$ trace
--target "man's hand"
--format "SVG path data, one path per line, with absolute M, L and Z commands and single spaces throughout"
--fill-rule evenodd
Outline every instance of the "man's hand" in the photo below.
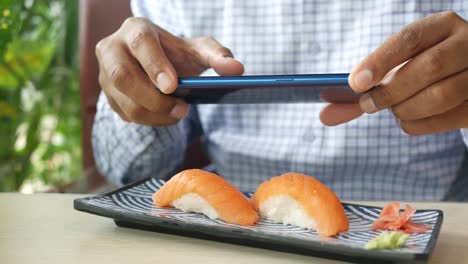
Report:
M 360 109 L 355 105 L 329 105 L 321 112 L 321 119 L 324 124 L 335 125 L 349 121 L 359 116 L 364 112 L 371 114 L 387 108 L 392 112 L 399 121 L 402 130 L 411 135 L 418 135 L 435 133 L 468 127 L 468 22 L 453 12 L 443 12 L 428 16 L 407 26 L 389 38 L 378 48 L 354 68 L 349 78 L 349 84 L 356 92 L 367 92 L 360 97 Z
M 177 86 L 177 76 L 195 76 L 200 74 L 208 68 L 213 68 L 219 75 L 241 75 L 244 70 L 243 65 L 233 58 L 231 51 L 212 38 L 177 38 L 144 18 L 129 18 L 124 22 L 119 30 L 99 42 L 96 47 L 96 55 L 98 59 L 100 68 L 99 81 L 112 109 L 119 114 L 122 119 L 140 124 L 156 126 L 173 124 L 177 122 L 188 114 L 188 105 L 183 101 L 167 95 L 175 90 Z M 154 87 L 155 85 L 161 92 L 157 91 Z

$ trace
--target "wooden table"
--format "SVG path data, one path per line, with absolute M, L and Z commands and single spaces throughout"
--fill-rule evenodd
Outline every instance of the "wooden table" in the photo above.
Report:
M 116 227 L 111 219 L 95 216 L 73 210 L 73 200 L 84 195 L 54 194 L 25 195 L 9 193 L 0 193 L 0 263 L 113 263 L 152 263 L 166 263 L 170 264 L 187 263 L 259 264 L 264 263 L 340 263 L 336 261 L 228 244 Z M 456 203 L 410 203 L 417 208 L 439 208 L 444 211 L 445 217 L 438 243 L 430 263 L 468 263 L 468 204 Z M 371 204 L 383 205 L 381 203 L 366 203 Z

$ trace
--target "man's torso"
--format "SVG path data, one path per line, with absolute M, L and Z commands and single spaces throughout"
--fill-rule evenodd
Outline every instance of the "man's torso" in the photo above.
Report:
M 446 194 L 460 167 L 465 147 L 459 131 L 426 136 L 413 137 L 402 132 L 391 113 L 386 110 L 374 115 L 365 115 L 346 124 L 335 127 L 326 127 L 317 119 L 324 104 L 304 104 L 238 105 L 197 105 L 200 122 L 207 140 L 209 152 L 218 172 L 242 190 L 252 191 L 261 181 L 288 171 L 295 171 L 315 176 L 328 185 L 344 199 L 393 199 L 426 200 L 442 199 Z M 150 1 L 142 1 L 137 9 L 148 9 L 146 15 L 157 23 L 177 34 L 191 37 L 212 36 L 232 50 L 236 58 L 245 64 L 246 74 L 285 74 L 347 72 L 388 37 L 406 25 L 429 14 L 446 10 L 454 10 L 466 17 L 468 6 L 462 1 L 277 1 L 159 1 L 158 5 Z M 214 74 L 210 71 L 204 74 Z

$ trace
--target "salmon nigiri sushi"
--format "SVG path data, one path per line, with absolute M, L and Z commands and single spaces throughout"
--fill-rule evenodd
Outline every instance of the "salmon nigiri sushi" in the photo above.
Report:
M 154 203 L 159 207 L 167 207 L 172 206 L 186 212 L 202 213 L 211 219 L 220 219 L 226 222 L 246 226 L 254 225 L 258 220 L 259 216 L 247 199 L 241 192 L 223 178 L 213 173 L 197 169 L 185 170 L 177 174 L 164 184 L 153 196 Z
M 342 205 L 336 194 L 319 181 L 312 177 L 297 173 L 290 172 L 282 175 L 274 177 L 268 181 L 261 183 L 252 197 L 251 202 L 255 209 L 259 212 L 261 217 L 280 223 L 294 225 L 317 231 L 321 237 L 328 237 L 349 230 L 349 223 Z

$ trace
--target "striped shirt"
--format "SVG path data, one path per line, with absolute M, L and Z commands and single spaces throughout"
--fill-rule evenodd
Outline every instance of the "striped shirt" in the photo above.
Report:
M 318 117 L 323 103 L 238 105 L 193 105 L 189 116 L 176 125 L 164 127 L 148 127 L 122 121 L 111 109 L 105 97 L 101 94 L 93 132 L 93 145 L 98 168 L 115 184 L 122 185 L 147 176 L 167 178 L 180 169 L 186 148 L 193 138 L 203 134 L 207 150 L 217 172 L 243 191 L 254 191 L 262 181 L 289 171 L 301 172 L 315 177 L 326 184 L 343 199 L 358 200 L 425 200 L 468 199 L 468 173 L 461 170 L 468 141 L 468 129 L 423 136 L 411 136 L 404 133 L 398 126 L 392 114 L 385 110 L 375 114 L 363 116 L 348 123 L 334 127 L 323 126 Z M 388 37 L 406 25 L 432 13 L 452 9 L 467 20 L 468 14 L 468 1 L 405 1 L 372 1 L 368 0 L 348 1 L 261 0 L 233 1 L 133 0 L 132 5 L 133 15 L 146 17 L 175 35 L 189 37 L 212 36 L 233 51 L 236 58 L 242 62 L 248 75 L 348 72 Z M 215 74 L 211 69 L 205 75 Z

